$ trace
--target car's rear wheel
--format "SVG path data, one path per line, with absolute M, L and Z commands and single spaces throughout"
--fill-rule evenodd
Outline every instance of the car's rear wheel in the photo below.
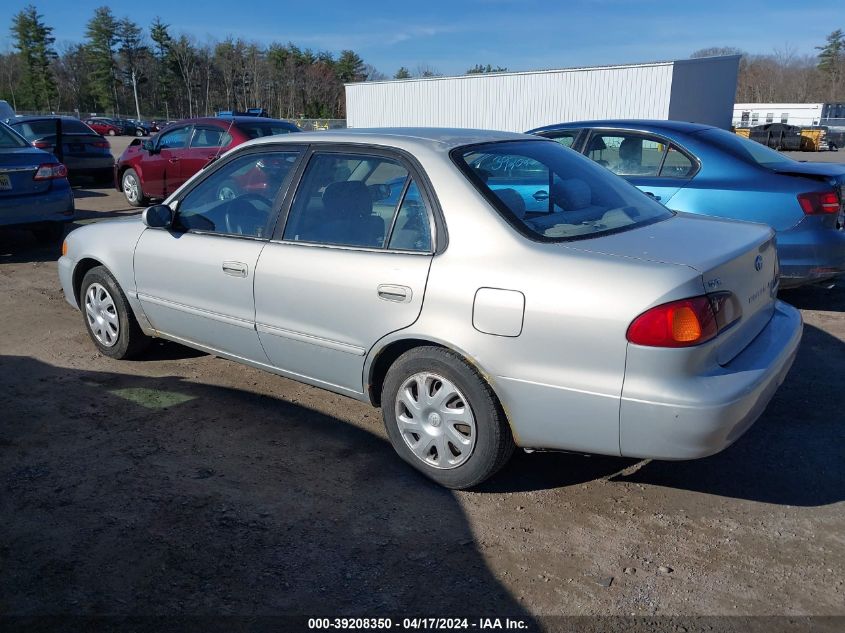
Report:
M 143 333 L 122 290 L 110 272 L 104 266 L 95 266 L 84 275 L 80 290 L 80 302 L 85 326 L 92 340 L 102 354 L 117 359 L 126 359 L 138 356 L 149 346 L 151 339 Z
M 135 170 L 130 168 L 125 171 L 121 178 L 121 186 L 124 194 L 130 205 L 138 207 L 146 205 L 147 199 L 142 190 L 140 180 Z
M 139 137 L 140 137 L 144 136 L 144 132 L 142 129 L 138 128 L 136 128 L 136 136 Z
M 109 135 L 111 136 L 115 136 L 116 134 L 115 130 L 114 129 L 110 129 L 108 132 Z
M 467 362 L 452 351 L 437 347 L 420 347 L 408 351 L 397 359 L 387 373 L 382 394 L 382 410 L 387 433 L 394 448 L 404 460 L 438 483 L 449 488 L 462 489 L 476 486 L 497 472 L 509 459 L 515 446 L 504 412 L 491 388 Z

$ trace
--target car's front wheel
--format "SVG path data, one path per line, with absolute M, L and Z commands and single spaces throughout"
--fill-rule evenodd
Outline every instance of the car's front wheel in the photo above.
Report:
M 499 470 L 509 459 L 515 446 L 505 414 L 492 389 L 466 361 L 452 351 L 437 347 L 421 347 L 410 350 L 397 359 L 387 373 L 382 394 L 382 409 L 387 432 L 393 447 L 404 460 L 443 486 L 455 489 L 464 489 L 478 485 Z
M 149 346 L 151 339 L 143 333 L 122 290 L 110 272 L 104 266 L 95 266 L 84 275 L 80 290 L 80 300 L 85 326 L 92 340 L 102 354 L 117 359 L 126 359 L 138 356 Z
M 140 179 L 136 171 L 130 168 L 125 171 L 121 179 L 121 186 L 124 194 L 130 205 L 138 207 L 145 206 L 147 199 L 142 190 Z
M 115 136 L 116 134 L 115 130 L 114 129 L 110 129 L 108 132 L 109 135 L 111 136 Z

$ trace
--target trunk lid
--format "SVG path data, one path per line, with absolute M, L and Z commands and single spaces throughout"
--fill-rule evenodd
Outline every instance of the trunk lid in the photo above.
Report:
M 730 327 L 722 331 L 716 339 L 718 363 L 727 364 L 756 337 L 772 317 L 776 301 L 778 268 L 774 232 L 764 225 L 679 213 L 674 218 L 625 232 L 567 244 L 569 248 L 614 256 L 689 267 L 698 272 L 702 279 L 702 293 L 712 294 L 729 291 L 734 297 L 732 304 L 741 310 L 741 317 Z
M 50 181 L 35 181 L 33 178 L 39 165 L 46 163 L 56 163 L 56 159 L 48 153 L 31 147 L 7 149 L 0 153 L 0 198 L 9 198 L 24 195 L 34 195 L 47 190 L 50 186 Z

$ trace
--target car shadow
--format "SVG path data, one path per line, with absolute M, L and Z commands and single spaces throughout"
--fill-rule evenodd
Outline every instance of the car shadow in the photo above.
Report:
M 845 428 L 842 411 L 842 385 L 845 374 L 845 343 L 814 326 L 805 325 L 803 340 L 793 367 L 761 418 L 733 445 L 721 453 L 705 459 L 682 462 L 648 462 L 633 474 L 615 476 L 614 480 L 662 486 L 766 503 L 796 506 L 821 506 L 845 501 Z
M 454 494 L 433 484 L 403 463 L 385 440 L 359 426 L 284 399 L 167 376 L 158 378 L 54 366 L 28 356 L 0 356 L 0 479 L 2 483 L 0 535 L 0 602 L 6 615 L 93 614 L 241 615 L 302 614 L 318 618 L 340 615 L 429 616 L 468 614 L 532 619 L 489 570 Z
M 794 289 L 781 291 L 778 296 L 782 300 L 800 309 L 845 312 L 845 279 L 834 283 L 832 288 L 828 287 L 832 282 L 826 285 L 816 285 L 806 286 Z
M 78 185 L 73 187 L 73 194 L 75 199 L 80 199 L 96 197 L 107 197 L 109 194 L 91 188 L 87 186 L 82 185 Z
M 10 263 L 44 262 L 57 260 L 61 255 L 61 245 L 59 241 L 52 244 L 43 244 L 37 241 L 31 231 L 12 227 L 0 227 L 0 264 Z

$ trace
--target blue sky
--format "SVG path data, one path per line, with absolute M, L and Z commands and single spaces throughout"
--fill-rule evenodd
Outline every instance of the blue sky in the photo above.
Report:
M 155 16 L 161 16 L 174 33 L 186 32 L 201 42 L 230 35 L 265 44 L 275 41 L 335 52 L 350 47 L 379 70 L 391 76 L 402 65 L 412 69 L 424 64 L 444 74 L 460 74 L 476 63 L 498 65 L 517 70 L 638 62 L 684 58 L 696 49 L 713 46 L 735 46 L 752 53 L 770 53 L 775 49 L 789 49 L 800 55 L 815 54 L 814 46 L 823 42 L 826 35 L 837 28 L 845 28 L 845 11 L 835 10 L 834 3 L 769 0 L 722 1 L 602 0 L 537 1 L 531 0 L 432 0 L 380 2 L 323 0 L 312 2 L 205 0 L 201 2 L 150 0 L 113 0 L 109 3 L 117 17 L 127 15 L 146 28 Z M 43 0 L 33 2 L 48 24 L 53 26 L 57 46 L 83 40 L 86 21 L 105 0 Z M 6 0 L 3 15 L 10 16 L 34 0 Z M 0 51 L 11 48 L 8 26 L 0 29 Z

